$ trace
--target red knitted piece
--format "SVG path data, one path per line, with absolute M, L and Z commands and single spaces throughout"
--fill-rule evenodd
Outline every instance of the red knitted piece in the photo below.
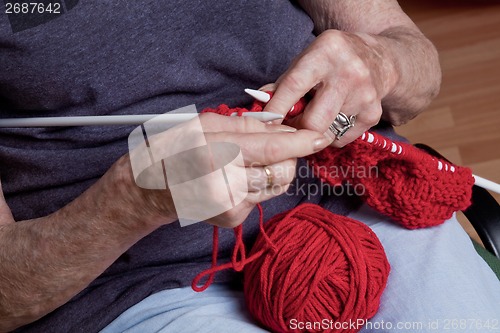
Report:
M 244 272 L 244 288 L 246 303 L 252 315 L 262 324 L 274 332 L 293 332 L 289 329 L 291 318 L 303 322 L 320 322 L 326 318 L 341 323 L 371 318 L 378 310 L 382 293 L 385 288 L 390 268 L 383 247 L 371 229 L 362 223 L 346 217 L 334 214 L 317 205 L 303 204 L 285 213 L 279 214 L 265 224 L 265 233 L 260 234 L 250 254 L 251 257 L 261 252 L 254 261 L 247 263 Z M 363 327 L 348 329 L 328 329 L 321 332 L 356 332 Z M 270 248 L 268 239 L 262 236 L 267 234 L 274 245 Z
M 243 112 L 262 112 L 266 104 L 262 102 L 258 101 L 254 101 L 250 108 L 248 109 L 236 107 L 231 109 L 227 104 L 222 104 L 215 108 L 207 108 L 201 111 L 203 112 L 201 113 L 210 112 L 228 116 L 236 112 L 238 116 L 241 116 Z M 285 116 L 285 120 L 292 118 L 303 112 L 307 104 L 307 103 L 305 98 L 301 98 L 293 107 L 293 109 Z M 273 93 L 271 92 L 266 92 L 272 97 Z
M 450 218 L 454 212 L 467 208 L 471 203 L 472 186 L 474 182 L 471 169 L 454 165 L 442 160 L 436 159 L 427 153 L 406 143 L 396 142 L 375 133 L 367 132 L 363 136 L 341 149 L 330 147 L 314 155 L 307 157 L 312 163 L 319 178 L 333 186 L 349 183 L 354 186 L 359 185 L 364 189 L 363 198 L 367 204 L 379 212 L 388 216 L 407 228 L 412 229 L 437 225 Z M 226 105 L 222 105 L 215 109 L 206 109 L 202 111 L 228 115 L 234 112 L 240 113 L 249 111 L 261 112 L 265 103 L 255 102 L 250 109 L 236 108 L 231 109 Z M 303 99 L 294 106 L 293 117 L 303 111 L 306 105 Z
M 238 107 L 234 108 L 230 108 L 228 105 L 224 104 L 219 105 L 217 108 L 207 108 L 203 110 L 202 109 L 202 113 L 208 112 L 215 113 L 222 115 L 230 116 L 232 114 L 236 112 L 238 116 L 241 116 L 243 112 L 261 112 L 263 109 L 263 105 L 259 102 L 255 102 L 250 109 L 240 108 Z
M 454 212 L 465 209 L 470 205 L 474 179 L 470 169 L 453 165 L 443 160 L 436 159 L 427 153 L 411 145 L 400 142 L 396 143 L 378 134 L 367 132 L 360 138 L 341 149 L 329 148 L 309 157 L 317 176 L 324 181 L 334 186 L 347 182 L 355 186 L 359 183 L 365 191 L 363 197 L 368 205 L 380 212 L 392 218 L 408 229 L 412 229 L 432 226 L 440 224 L 451 217 Z M 331 166 L 338 166 L 333 172 Z

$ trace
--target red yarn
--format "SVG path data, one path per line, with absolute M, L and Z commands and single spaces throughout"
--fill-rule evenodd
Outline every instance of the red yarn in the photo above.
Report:
M 249 109 L 241 108 L 238 107 L 232 108 L 225 104 L 222 104 L 215 108 L 207 108 L 201 111 L 202 113 L 209 112 L 216 113 L 222 115 L 230 116 L 232 114 L 236 112 L 238 116 L 241 116 L 243 112 L 259 112 L 263 111 L 264 107 L 265 107 L 266 103 L 255 100 Z M 301 98 L 293 107 L 288 113 L 285 117 L 285 120 L 292 118 L 303 112 L 307 104 L 306 98 Z M 272 97 L 274 92 L 266 92 Z
M 290 328 L 290 320 L 294 319 L 301 322 L 321 322 L 326 319 L 339 323 L 371 318 L 378 310 L 382 293 L 385 288 L 390 268 L 383 247 L 371 229 L 362 223 L 346 217 L 334 214 L 317 205 L 303 204 L 285 213 L 279 214 L 265 224 L 265 233 L 260 234 L 249 256 L 258 256 L 245 266 L 244 289 L 247 306 L 255 319 L 274 332 L 294 332 Z M 324 332 L 357 332 L 361 328 L 332 329 L 320 330 Z M 268 248 L 268 241 L 264 236 L 266 232 L 275 247 Z
M 229 268 L 245 273 L 244 283 L 246 300 L 250 312 L 260 323 L 276 332 L 290 332 L 290 320 L 295 319 L 302 322 L 321 322 L 324 318 L 339 323 L 371 318 L 378 309 L 381 295 L 385 287 L 389 272 L 389 265 L 382 246 L 372 230 L 362 223 L 330 212 L 317 205 L 305 204 L 273 217 L 264 227 L 262 207 L 258 204 L 261 233 L 247 258 L 243 241 L 241 225 L 234 229 L 236 240 L 231 262 L 217 266 L 218 229 L 214 226 L 212 267 L 196 276 L 191 287 L 196 291 L 203 291 L 211 284 L 217 271 Z M 471 190 L 474 182 L 470 169 L 452 165 L 429 155 L 408 144 L 395 142 L 374 133 L 366 132 L 363 136 L 341 149 L 329 148 L 309 157 L 316 174 L 324 181 L 334 186 L 348 182 L 354 185 L 361 184 L 366 191 L 364 198 L 370 206 L 400 222 L 404 226 L 411 229 L 439 224 L 450 217 L 454 211 L 466 208 L 470 204 Z M 249 110 L 241 108 L 230 108 L 226 105 L 202 111 L 229 115 L 236 111 L 239 115 L 247 111 L 261 112 L 265 104 L 256 101 Z M 302 99 L 286 117 L 295 116 L 304 110 L 305 103 Z M 362 327 L 337 329 L 333 327 L 322 332 L 358 332 Z M 347 168 L 347 172 L 331 172 L 331 167 Z M 208 279 L 203 286 L 198 287 L 199 280 L 208 275 Z M 375 167 L 376 171 L 375 177 L 368 171 Z M 364 173 L 356 172 L 361 167 Z
M 312 162 L 317 177 L 334 186 L 343 183 L 349 183 L 355 186 L 360 183 L 364 191 L 363 197 L 368 205 L 380 212 L 392 218 L 408 229 L 412 229 L 432 226 L 440 224 L 451 217 L 454 212 L 465 209 L 470 205 L 474 179 L 470 169 L 453 165 L 443 160 L 436 159 L 424 151 L 405 143 L 396 143 L 378 134 L 368 132 L 342 149 L 329 148 L 307 158 Z M 339 166 L 333 170 L 331 166 Z
M 377 237 L 369 227 L 362 223 L 346 217 L 335 214 L 317 205 L 311 204 L 302 204 L 287 212 L 277 215 L 264 225 L 262 207 L 258 205 L 260 217 L 260 233 L 247 259 L 240 225 L 235 229 L 236 243 L 231 261 L 217 267 L 218 239 L 218 228 L 214 226 L 212 267 L 198 274 L 192 282 L 192 288 L 196 291 L 203 291 L 212 283 L 215 273 L 225 269 L 232 268 L 237 271 L 244 270 L 244 292 L 248 309 L 257 321 L 275 332 L 294 332 L 290 328 L 290 320 L 295 319 L 302 322 L 320 322 L 325 319 L 340 323 L 355 322 L 373 317 L 379 308 L 380 299 L 388 278 L 390 267 L 383 248 Z M 334 324 L 331 330 L 320 330 L 324 332 L 358 332 L 362 327 L 336 330 Z M 201 278 L 209 276 L 204 285 L 198 286 Z
M 379 212 L 388 216 L 407 228 L 412 229 L 437 225 L 450 218 L 455 211 L 466 209 L 471 203 L 472 187 L 474 180 L 471 169 L 450 164 L 406 143 L 396 142 L 372 132 L 365 132 L 363 136 L 341 149 L 330 147 L 306 158 L 311 161 L 318 177 L 333 186 L 349 183 L 353 186 L 361 185 L 364 190 L 363 198 L 367 204 Z M 226 105 L 222 105 L 215 109 L 206 109 L 201 112 L 213 112 L 226 115 L 236 112 L 240 113 L 249 111 L 261 112 L 265 104 L 256 101 L 249 110 L 240 108 L 231 109 Z M 305 109 L 305 99 L 294 105 L 293 117 Z M 371 173 L 375 169 L 376 174 Z
M 242 225 L 238 225 L 234 230 L 236 242 L 230 262 L 217 266 L 218 246 L 218 227 L 214 225 L 213 235 L 212 267 L 198 274 L 193 280 L 191 286 L 194 291 L 200 292 L 206 290 L 213 281 L 216 272 L 230 268 L 232 268 L 237 272 L 242 271 L 246 264 L 247 264 L 258 258 L 265 250 L 257 251 L 247 258 L 246 255 L 246 251 L 242 236 Z M 267 235 L 264 229 L 263 212 L 261 205 L 257 203 L 257 207 L 259 211 L 259 219 L 260 233 L 265 241 L 267 242 L 269 248 L 274 249 L 274 246 Z M 208 275 L 208 279 L 202 286 L 198 286 L 201 279 Z
M 219 105 L 217 108 L 207 108 L 203 110 L 202 109 L 202 113 L 210 112 L 212 113 L 216 113 L 222 115 L 229 116 L 234 113 L 237 113 L 238 116 L 241 116 L 243 112 L 260 112 L 264 109 L 263 108 L 262 104 L 259 102 L 255 102 L 250 109 L 241 108 L 237 107 L 235 108 L 230 108 L 228 105 L 224 104 Z

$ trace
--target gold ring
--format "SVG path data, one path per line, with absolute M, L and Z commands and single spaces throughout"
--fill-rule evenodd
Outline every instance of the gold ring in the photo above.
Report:
M 273 176 L 271 170 L 268 166 L 264 166 L 264 170 L 267 176 L 267 187 L 272 187 L 273 185 Z

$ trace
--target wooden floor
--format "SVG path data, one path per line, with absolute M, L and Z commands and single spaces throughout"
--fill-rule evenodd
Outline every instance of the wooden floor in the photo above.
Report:
M 440 54 L 443 76 L 443 80 L 440 95 L 424 113 L 408 124 L 396 129 L 413 143 L 421 142 L 430 145 L 454 163 L 470 167 L 476 174 L 500 183 L 500 2 L 496 1 L 458 0 L 451 1 L 435 0 L 400 0 L 400 4 L 405 11 L 436 46 Z M 472 234 L 471 229 L 460 217 L 465 229 Z M 496 194 L 496 198 L 500 203 L 500 195 Z

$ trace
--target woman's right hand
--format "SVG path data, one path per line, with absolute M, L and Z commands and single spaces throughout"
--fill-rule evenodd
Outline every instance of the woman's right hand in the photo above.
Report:
M 199 190 L 203 192 L 203 197 L 219 205 L 223 193 L 230 188 L 233 196 L 244 196 L 243 201 L 225 212 L 205 221 L 211 224 L 223 227 L 233 228 L 242 223 L 257 203 L 263 202 L 286 192 L 295 175 L 296 159 L 312 154 L 328 146 L 332 140 L 320 133 L 305 129 L 299 130 L 283 125 L 266 124 L 249 117 L 229 117 L 208 113 L 200 114 L 199 120 L 191 121 L 149 138 L 150 144 L 162 148 L 161 156 L 171 156 L 182 147 L 186 147 L 186 142 L 191 142 L 193 130 L 201 122 L 206 143 L 231 143 L 240 148 L 243 159 L 240 163 L 236 159 L 230 168 L 225 168 L 227 183 L 208 179 Z M 138 207 L 142 207 L 141 214 L 148 216 L 155 223 L 164 224 L 175 220 L 177 215 L 170 190 L 155 190 L 141 189 L 134 184 L 134 189 L 126 192 L 137 197 L 126 200 Z M 196 155 L 183 154 L 189 159 L 176 161 L 181 164 L 180 170 L 188 174 L 188 169 L 198 168 L 200 162 L 193 162 L 199 160 L 216 169 L 218 155 L 214 153 L 200 158 L 199 153 L 207 150 L 189 150 Z M 186 178 L 184 174 L 174 175 L 180 179 Z M 155 181 L 164 181 L 161 174 Z M 199 206 L 206 206 L 208 202 L 202 202 Z M 246 183 L 244 177 L 239 176 L 246 174 Z M 197 203 L 191 203 L 194 207 Z

